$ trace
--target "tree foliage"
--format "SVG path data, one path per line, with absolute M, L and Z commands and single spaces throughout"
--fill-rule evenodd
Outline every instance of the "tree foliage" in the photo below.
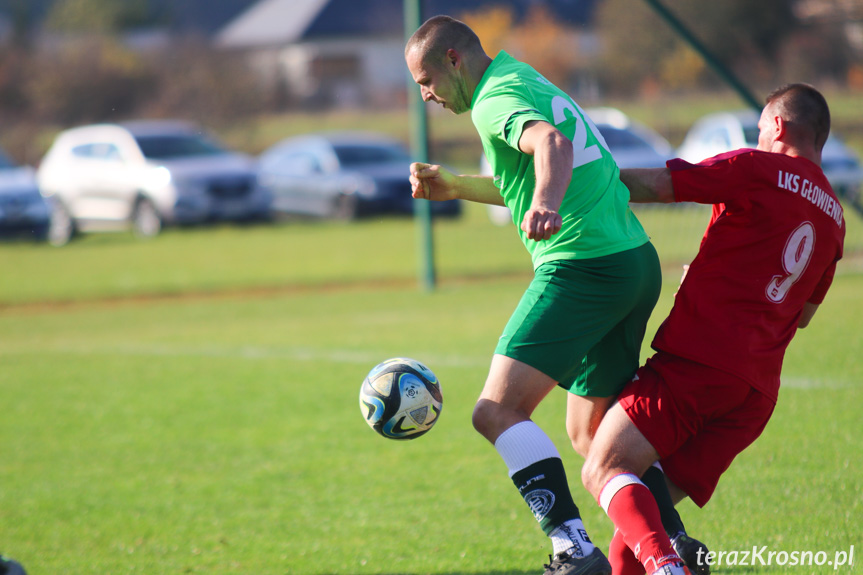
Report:
M 783 56 L 788 44 L 802 28 L 794 14 L 790 0 L 723 0 L 719 2 L 704 2 L 700 0 L 662 0 L 663 4 L 680 19 L 710 52 L 740 77 L 755 85 L 770 85 L 783 75 L 784 67 Z M 696 59 L 686 55 L 686 44 L 645 0 L 603 0 L 598 9 L 598 30 L 606 44 L 602 70 L 605 82 L 624 90 L 631 90 L 650 80 L 678 86 L 687 83 L 691 85 L 718 83 L 718 77 Z
M 505 50 L 515 57 L 530 64 L 555 84 L 566 87 L 580 63 L 577 47 L 571 29 L 555 19 L 554 15 L 542 4 L 535 4 L 528 11 L 523 21 L 517 23 L 512 7 L 502 5 L 494 5 L 461 15 L 461 19 L 473 29 L 481 39 L 486 52 L 493 57 L 499 50 Z
M 149 24 L 153 21 L 150 12 L 149 3 L 145 0 L 57 0 L 47 15 L 45 24 L 47 29 L 59 32 L 78 33 L 91 33 L 108 34 Z

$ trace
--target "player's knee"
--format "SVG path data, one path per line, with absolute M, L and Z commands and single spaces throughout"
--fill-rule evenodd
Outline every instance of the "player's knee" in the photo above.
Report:
M 599 491 L 603 488 L 602 480 L 604 476 L 604 471 L 601 459 L 589 454 L 586 459 L 581 471 L 581 476 L 582 482 L 587 491 L 592 494 L 594 498 L 598 498 Z
M 590 417 L 568 417 L 567 422 L 567 433 L 572 446 L 576 453 L 586 459 L 587 457 L 597 429 L 601 421 L 601 417 L 595 417 L 591 415 Z
M 592 439 L 592 438 L 586 429 L 578 429 L 576 430 L 570 430 L 570 435 L 569 435 L 572 447 L 576 452 L 584 458 L 587 458 Z
M 581 398 L 576 401 L 571 400 L 568 407 L 567 422 L 567 433 L 573 449 L 580 455 L 586 459 L 594 438 L 604 416 L 615 399 L 609 396 L 608 398 Z
M 472 423 L 475 430 L 488 439 L 498 417 L 498 405 L 488 400 L 480 399 L 475 405 L 472 416 Z

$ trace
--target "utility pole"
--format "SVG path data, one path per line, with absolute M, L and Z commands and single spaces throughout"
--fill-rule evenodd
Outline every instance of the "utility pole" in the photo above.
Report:
M 434 243 L 432 229 L 431 207 L 429 200 L 414 200 L 414 210 L 417 233 L 420 266 L 419 271 L 419 279 L 421 287 L 428 292 L 434 290 L 436 285 L 436 275 L 434 257 Z M 428 162 L 428 124 L 426 107 L 412 79 L 408 75 L 408 105 L 410 120 L 410 144 L 412 155 L 415 161 Z M 404 14 L 405 42 L 419 28 L 423 21 L 422 14 L 422 0 L 404 0 Z

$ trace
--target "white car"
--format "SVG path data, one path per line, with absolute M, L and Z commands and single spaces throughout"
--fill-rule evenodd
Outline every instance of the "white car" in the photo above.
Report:
M 689 131 L 677 151 L 677 155 L 688 162 L 695 163 L 724 152 L 745 148 L 757 148 L 759 131 L 757 125 L 760 116 L 754 109 L 710 114 L 699 119 Z M 846 199 L 854 208 L 863 213 L 863 203 L 861 203 L 861 183 L 863 183 L 863 169 L 858 158 L 837 136 L 831 133 L 822 152 L 822 169 L 838 197 Z
M 214 220 L 250 220 L 268 218 L 272 196 L 258 184 L 256 163 L 251 157 L 224 149 L 192 124 L 178 121 L 140 121 L 118 124 L 99 124 L 70 129 L 59 134 L 40 165 L 37 175 L 42 194 L 53 199 L 55 238 L 65 235 L 67 241 L 77 231 L 100 231 L 132 228 L 139 236 L 153 236 L 159 233 L 164 223 L 191 224 Z

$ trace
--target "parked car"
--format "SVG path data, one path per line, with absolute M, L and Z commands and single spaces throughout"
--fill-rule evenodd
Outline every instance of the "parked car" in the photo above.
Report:
M 619 109 L 603 107 L 601 108 L 590 108 L 585 111 L 603 136 L 613 157 L 621 169 L 632 168 L 645 168 L 664 167 L 667 160 L 674 158 L 674 149 L 666 139 L 653 129 L 630 118 Z
M 259 156 L 259 181 L 273 194 L 273 211 L 278 215 L 294 214 L 343 219 L 373 214 L 413 214 L 413 204 L 409 180 L 410 154 L 400 142 L 377 134 L 346 132 L 314 134 L 284 139 Z M 442 202 L 431 202 L 432 215 L 458 216 L 462 208 L 458 200 Z
M 760 115 L 753 110 L 743 110 L 709 114 L 696 121 L 686 135 L 682 144 L 676 154 L 683 159 L 694 163 L 721 153 L 742 148 L 757 148 L 759 131 L 757 125 Z M 822 152 L 822 169 L 838 197 L 847 199 L 854 208 L 863 214 L 863 203 L 861 203 L 861 184 L 863 184 L 863 169 L 859 158 L 843 143 L 839 137 L 831 133 Z
M 39 192 L 34 170 L 29 167 L 17 167 L 6 155 L 0 152 L 0 237 L 34 239 L 40 241 L 47 239 L 51 221 L 51 211 L 48 203 Z
M 601 107 L 584 110 L 602 135 L 613 157 L 620 168 L 630 168 L 639 167 L 643 168 L 664 167 L 666 161 L 673 157 L 674 150 L 670 143 L 656 131 L 630 118 L 623 112 L 615 108 Z M 507 207 L 489 206 L 489 216 L 493 223 L 500 225 L 511 223 L 512 218 Z M 486 175 L 492 174 L 485 156 L 481 160 L 480 173 Z
M 239 221 L 269 217 L 271 197 L 258 183 L 254 158 L 225 148 L 206 135 L 195 125 L 179 121 L 140 121 L 117 124 L 99 124 L 70 129 L 59 134 L 40 165 L 37 174 L 42 193 L 53 200 L 58 238 L 65 234 L 70 239 L 75 232 L 126 229 L 130 227 L 140 236 L 155 236 L 165 224 L 193 224 L 216 220 Z

